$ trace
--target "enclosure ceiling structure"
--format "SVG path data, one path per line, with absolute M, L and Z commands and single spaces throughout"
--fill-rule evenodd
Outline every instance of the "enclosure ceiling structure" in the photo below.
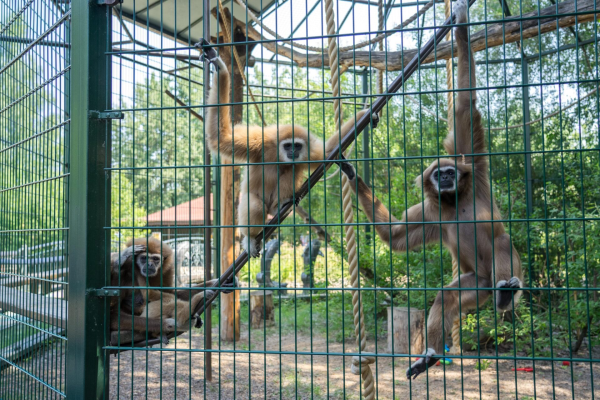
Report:
M 190 7 L 189 0 L 160 0 L 154 1 L 124 0 L 120 7 L 115 8 L 122 14 L 123 18 L 143 27 L 147 27 L 166 36 L 172 37 L 182 44 L 195 44 L 203 37 L 203 11 L 202 2 L 197 1 L 195 7 Z M 259 15 L 273 5 L 276 1 L 270 0 L 248 0 L 247 3 L 252 12 Z M 233 10 L 233 16 L 242 21 L 247 21 L 246 10 L 229 0 L 224 0 L 223 5 Z M 212 35 L 216 36 L 218 24 L 215 18 L 211 16 L 210 26 Z M 213 1 L 210 7 L 216 7 L 217 3 Z

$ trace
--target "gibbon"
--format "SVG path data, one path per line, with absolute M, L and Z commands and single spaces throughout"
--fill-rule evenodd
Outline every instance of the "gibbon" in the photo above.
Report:
M 204 297 L 214 295 L 214 290 L 197 289 L 176 291 L 172 289 L 174 280 L 174 254 L 171 248 L 159 240 L 152 238 L 139 238 L 128 242 L 123 252 L 111 254 L 111 286 L 139 287 L 140 289 L 122 288 L 120 298 L 111 301 L 111 330 L 130 330 L 149 333 L 158 336 L 162 331 L 164 342 L 168 342 L 165 334 L 174 332 L 176 327 L 178 331 L 184 331 L 189 329 L 190 324 L 196 327 L 201 327 L 202 321 L 198 315 L 192 315 L 190 322 L 190 314 Z M 215 287 L 218 283 L 218 279 L 206 282 L 206 287 Z M 222 283 L 222 287 L 233 287 L 238 283 L 233 281 L 226 283 Z M 165 289 L 147 289 L 143 287 L 161 287 Z M 231 289 L 221 290 L 225 293 L 230 293 Z
M 323 161 L 354 125 L 368 110 L 359 111 L 354 118 L 344 123 L 340 133 L 336 132 L 327 141 L 310 134 L 306 128 L 296 125 L 249 126 L 241 124 L 232 126 L 230 115 L 230 77 L 226 66 L 214 48 L 204 47 L 204 54 L 207 60 L 214 65 L 216 70 L 209 96 L 206 114 L 206 129 L 209 147 L 213 153 L 218 153 L 226 162 L 251 163 L 246 169 L 241 183 L 240 198 L 238 209 L 238 222 L 243 236 L 242 247 L 252 258 L 259 254 L 259 243 L 254 239 L 263 229 L 267 214 L 276 215 L 280 205 L 292 201 L 295 193 L 307 177 L 307 172 L 316 170 L 320 163 L 301 163 L 305 161 Z M 373 127 L 377 125 L 378 117 L 375 113 L 372 117 Z M 210 44 L 203 39 L 202 45 Z M 278 162 L 281 164 L 268 164 Z
M 505 311 L 517 304 L 522 292 L 522 275 L 520 258 L 501 222 L 488 222 L 502 219 L 500 213 L 490 194 L 490 183 L 488 177 L 488 165 L 486 157 L 478 154 L 485 152 L 485 141 L 480 112 L 476 109 L 476 90 L 458 92 L 455 108 L 455 124 L 449 124 L 450 131 L 444 142 L 444 148 L 450 155 L 463 154 L 464 158 L 442 159 L 433 162 L 416 181 L 418 187 L 423 186 L 425 201 L 410 207 L 399 222 L 374 195 L 350 164 L 344 164 L 341 169 L 350 179 L 363 211 L 371 222 L 380 223 L 374 226 L 379 237 L 395 251 L 404 252 L 422 245 L 442 240 L 444 245 L 459 262 L 462 274 L 447 287 L 461 289 L 439 292 L 429 313 L 427 328 L 427 349 L 424 356 L 410 366 L 406 371 L 407 379 L 415 378 L 444 355 L 444 335 L 451 331 L 452 324 L 459 315 L 459 307 L 462 312 L 481 306 L 495 291 L 496 311 Z M 458 55 L 458 87 L 462 89 L 476 86 L 475 64 L 468 43 L 468 30 L 466 26 L 455 27 Z M 467 23 L 468 0 L 458 0 L 454 7 L 457 23 Z M 458 221 L 471 223 L 448 224 L 435 222 Z M 469 290 L 483 287 L 487 290 Z

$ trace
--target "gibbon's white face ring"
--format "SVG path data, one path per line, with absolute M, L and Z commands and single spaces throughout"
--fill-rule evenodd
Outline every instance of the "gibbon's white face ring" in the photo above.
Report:
M 430 181 L 439 193 L 448 192 L 454 192 L 456 189 L 456 185 L 460 178 L 460 171 L 452 166 L 443 166 L 445 167 L 440 167 L 433 171 L 430 177 Z M 446 188 L 442 188 L 440 189 L 438 180 L 435 179 L 435 176 L 441 172 L 445 172 L 449 170 L 453 170 L 456 174 L 452 187 Z
M 280 150 L 279 148 L 280 159 L 285 162 L 303 161 L 307 158 L 306 156 L 307 148 L 306 143 L 304 139 L 298 138 L 290 139 L 292 138 L 280 141 Z

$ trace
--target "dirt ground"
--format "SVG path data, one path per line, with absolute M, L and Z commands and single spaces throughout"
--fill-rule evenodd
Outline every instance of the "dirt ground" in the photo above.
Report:
M 235 399 L 263 398 L 270 399 L 360 399 L 359 377 L 350 373 L 351 357 L 312 355 L 296 356 L 288 352 L 309 352 L 316 353 L 342 353 L 355 351 L 354 342 L 327 344 L 325 340 L 304 335 L 282 337 L 280 342 L 275 334 L 266 338 L 267 352 L 278 352 L 274 354 L 249 354 L 247 333 L 236 345 L 237 354 L 230 352 L 213 355 L 213 379 L 211 383 L 204 379 L 204 353 L 183 351 L 175 353 L 173 349 L 203 349 L 203 336 L 194 332 L 191 339 L 188 334 L 181 336 L 176 343 L 169 344 L 164 352 L 135 352 L 133 363 L 136 372 L 132 373 L 132 352 L 122 353 L 120 359 L 111 357 L 111 399 L 147 397 L 153 399 L 163 398 L 172 399 Z M 491 361 L 485 370 L 475 369 L 476 360 L 456 361 L 452 366 L 431 368 L 429 376 L 422 375 L 412 382 L 404 378 L 408 360 L 381 356 L 372 368 L 377 381 L 377 399 L 390 399 L 426 398 L 435 399 L 456 398 L 473 399 L 588 399 L 600 397 L 600 365 L 594 365 L 592 374 L 589 363 L 576 363 L 567 367 L 558 362 L 535 362 L 535 372 L 513 372 L 514 361 Z M 263 351 L 265 341 L 252 339 L 252 351 Z M 377 341 L 379 352 L 386 353 L 386 344 L 385 339 Z M 531 363 L 518 361 L 516 367 L 531 367 Z M 233 350 L 232 344 L 222 344 L 222 350 Z M 370 341 L 367 349 L 374 349 L 375 341 Z M 477 352 L 467 352 L 467 356 L 476 356 Z M 218 332 L 214 330 L 213 335 L 216 341 Z
M 351 358 L 338 355 L 295 355 L 290 352 L 335 353 L 352 352 L 356 349 L 353 341 L 327 343 L 324 338 L 305 335 L 291 335 L 280 337 L 276 334 L 267 335 L 266 340 L 253 330 L 249 341 L 247 328 L 242 326 L 242 338 L 236 345 L 237 354 L 232 353 L 233 344 L 224 344 L 220 347 L 226 352 L 213 353 L 213 381 L 204 381 L 204 353 L 192 349 L 204 349 L 204 339 L 200 331 L 182 335 L 165 347 L 163 351 L 146 351 L 126 352 L 110 357 L 110 399 L 250 399 L 360 399 L 359 378 L 350 372 Z M 475 368 L 476 360 L 455 361 L 451 366 L 431 368 L 428 376 L 422 375 L 412 382 L 405 379 L 408 360 L 381 356 L 373 367 L 378 399 L 442 399 L 451 398 L 474 399 L 589 399 L 600 397 L 600 364 L 595 364 L 592 372 L 589 363 L 575 363 L 567 367 L 558 362 L 535 362 L 535 373 L 512 371 L 514 361 L 490 361 L 489 366 L 481 371 Z M 12 367 L 0 370 L 0 399 L 63 398 Z M 45 380 L 64 391 L 64 352 L 58 364 L 55 357 L 58 347 L 54 345 L 22 362 L 22 367 L 35 366 L 37 371 L 45 371 Z M 378 352 L 386 353 L 386 339 L 378 339 Z M 213 347 L 218 348 L 218 330 L 213 329 Z M 249 354 L 248 349 L 263 351 L 266 342 L 267 354 Z M 516 367 L 531 367 L 531 363 L 519 360 Z M 375 340 L 370 340 L 367 347 L 371 352 L 375 347 Z M 582 348 L 579 357 L 587 357 L 587 349 Z M 593 359 L 600 359 L 600 349 L 594 352 Z M 476 356 L 476 352 L 466 352 L 465 356 Z M 483 358 L 494 353 L 482 353 Z

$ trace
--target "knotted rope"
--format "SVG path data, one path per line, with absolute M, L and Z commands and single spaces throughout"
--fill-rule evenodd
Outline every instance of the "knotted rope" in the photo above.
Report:
M 341 125 L 341 111 L 340 88 L 337 39 L 335 35 L 336 30 L 333 0 L 325 0 L 328 41 L 328 50 L 334 109 L 336 134 L 339 134 Z M 350 184 L 345 174 L 342 174 L 342 202 L 345 226 L 344 226 L 350 276 L 352 288 L 359 288 L 359 272 L 355 229 L 353 225 L 352 192 Z M 371 356 L 367 357 L 353 356 L 351 371 L 356 375 L 361 375 L 364 389 L 363 397 L 368 400 L 373 400 L 375 396 L 375 389 L 373 375 L 370 366 L 376 359 Z M 364 314 L 360 291 L 354 290 L 352 294 L 352 299 L 356 340 L 360 352 L 366 351 L 366 331 L 364 321 Z

